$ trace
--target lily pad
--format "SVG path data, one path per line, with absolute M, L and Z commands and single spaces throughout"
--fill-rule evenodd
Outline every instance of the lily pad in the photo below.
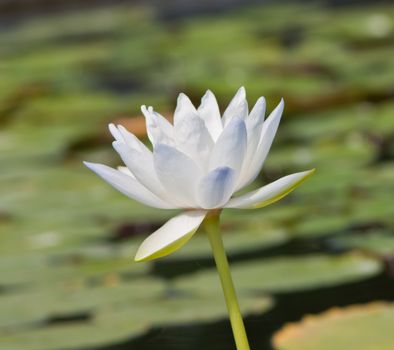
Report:
M 12 329 L 6 318 L 18 303 L 10 304 L 7 308 L 10 312 L 2 315 L 4 322 L 8 322 L 8 327 L 0 328 L 1 344 L 8 349 L 37 349 L 44 350 L 48 349 L 81 348 L 89 346 L 104 346 L 141 335 L 151 327 L 156 327 L 190 323 L 213 321 L 227 317 L 227 311 L 221 294 L 211 295 L 175 295 L 163 294 L 152 297 L 154 292 L 149 284 L 142 283 L 139 287 L 135 283 L 118 288 L 103 290 L 99 293 L 95 291 L 75 292 L 76 303 L 67 304 L 70 300 L 60 298 L 56 300 L 67 306 L 67 310 L 75 312 L 80 309 L 70 309 L 71 305 L 77 306 L 82 310 L 95 304 L 96 308 L 91 310 L 86 319 L 80 322 L 66 323 L 42 324 L 36 327 L 29 327 L 24 323 L 19 324 L 20 329 L 14 324 Z M 243 295 L 240 300 L 242 311 L 245 315 L 252 314 L 259 314 L 270 309 L 273 301 L 269 298 Z M 31 300 L 20 298 L 21 305 L 15 314 L 20 314 L 22 308 L 35 300 L 32 296 Z M 41 310 L 50 307 L 59 310 L 60 306 L 48 300 L 49 305 L 41 304 Z M 51 316 L 67 315 L 67 313 L 59 313 Z M 139 297 L 133 291 L 137 286 Z M 34 311 L 39 312 L 40 308 L 37 304 Z
M 356 254 L 346 254 L 337 256 L 319 255 L 314 255 L 299 257 L 282 257 L 232 264 L 232 272 L 235 284 L 239 290 L 249 290 L 281 293 L 302 290 L 314 289 L 344 284 L 372 277 L 379 273 L 382 269 L 380 262 L 368 257 Z M 205 291 L 219 288 L 218 287 L 216 270 L 212 270 L 202 271 L 186 277 L 181 277 L 174 282 L 175 286 L 181 290 L 201 290 Z
M 148 302 L 163 293 L 164 287 L 162 283 L 158 280 L 150 279 L 136 279 L 134 284 L 124 284 L 119 282 L 115 275 L 108 276 L 103 285 L 95 287 L 84 286 L 83 282 L 81 283 L 69 281 L 60 286 L 56 285 L 50 289 L 34 291 L 27 293 L 16 293 L 0 297 L 1 312 L 0 321 L 0 330 L 7 330 L 15 328 L 31 327 L 35 327 L 37 323 L 43 323 L 47 322 L 52 318 L 82 313 L 93 314 L 100 308 L 110 307 L 119 303 L 124 304 L 129 301 L 131 305 L 139 305 L 144 299 Z
M 392 331 L 392 325 L 394 321 L 394 305 L 390 303 L 377 302 L 365 305 L 350 306 L 343 308 L 334 308 L 319 315 L 307 316 L 301 321 L 297 323 L 287 325 L 274 335 L 273 342 L 276 350 L 347 350 L 351 349 L 364 350 L 392 350 L 394 341 L 394 335 Z
M 136 248 L 132 243 L 121 247 L 99 246 L 81 247 L 77 249 L 64 249 L 46 254 L 31 253 L 19 254 L 0 257 L 0 286 L 6 288 L 21 288 L 31 290 L 38 290 L 67 284 L 80 283 L 85 284 L 103 280 L 108 276 L 117 276 L 121 279 L 124 276 L 131 276 L 137 278 L 145 275 L 149 270 L 151 265 L 149 263 L 143 264 L 138 264 L 132 261 L 132 254 Z
M 352 235 L 348 235 L 330 240 L 328 243 L 336 248 L 354 249 L 358 249 L 367 252 L 374 253 L 380 256 L 394 256 L 394 235 L 390 232 L 382 230 L 365 234 Z

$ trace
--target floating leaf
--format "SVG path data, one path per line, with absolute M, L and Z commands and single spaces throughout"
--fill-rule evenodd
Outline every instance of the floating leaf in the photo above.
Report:
M 318 255 L 314 255 L 298 257 L 282 257 L 236 263 L 231 266 L 232 272 L 237 289 L 242 290 L 259 290 L 269 292 L 289 292 L 299 290 L 313 289 L 343 284 L 365 279 L 373 276 L 379 273 L 382 269 L 381 264 L 374 259 L 355 254 L 345 254 L 336 256 Z M 214 269 L 195 273 L 175 280 L 176 287 L 189 290 L 207 290 L 218 289 L 218 278 Z
M 56 286 L 42 290 L 36 290 L 29 293 L 15 293 L 0 297 L 0 307 L 2 311 L 0 317 L 0 330 L 4 330 L 29 326 L 33 327 L 38 323 L 43 323 L 48 322 L 51 318 L 83 313 L 93 314 L 99 309 L 129 302 L 131 307 L 140 304 L 144 299 L 146 304 L 163 293 L 164 287 L 162 283 L 158 280 L 152 279 L 136 279 L 135 283 L 123 284 L 115 274 L 101 281 L 100 285 L 94 286 L 88 286 L 84 285 L 83 281 L 67 281 L 61 286 Z
M 273 342 L 276 350 L 348 350 L 352 349 L 363 350 L 392 350 L 394 341 L 394 335 L 392 331 L 392 325 L 394 321 L 394 305 L 389 303 L 377 302 L 372 304 L 344 307 L 346 308 L 335 308 L 318 315 L 304 317 L 304 319 L 297 323 L 287 325 L 274 335 Z
M 333 239 L 329 241 L 329 244 L 336 248 L 346 248 L 344 249 L 355 248 L 364 251 L 376 254 L 382 256 L 394 256 L 394 235 L 391 234 L 391 232 L 378 232 L 364 233 L 344 236 Z
M 57 301 L 60 305 L 56 305 L 55 300 L 47 299 L 35 299 L 33 295 L 29 298 L 19 297 L 20 306 L 15 309 L 17 302 L 2 308 L 2 321 L 6 325 L 0 326 L 1 344 L 8 349 L 20 349 L 29 350 L 38 348 L 42 350 L 58 348 L 80 348 L 90 346 L 107 345 L 141 335 L 151 327 L 158 326 L 164 326 L 217 320 L 226 317 L 227 310 L 220 292 L 213 295 L 179 295 L 169 296 L 164 294 L 153 296 L 154 290 L 149 290 L 152 286 L 141 280 L 141 284 L 135 283 L 124 286 L 97 290 L 83 291 L 75 291 L 73 298 L 63 298 L 59 294 Z M 265 297 L 256 297 L 244 295 L 240 298 L 243 314 L 259 314 L 270 309 L 272 305 L 272 299 Z M 25 323 L 28 311 L 24 311 L 24 318 L 20 319 L 20 323 L 13 324 L 9 323 L 23 313 L 23 308 L 33 308 L 30 303 L 41 302 L 33 307 L 36 314 L 43 310 L 51 309 L 63 312 L 50 314 L 51 318 L 35 320 L 42 321 L 39 325 Z M 67 323 L 67 316 L 82 315 L 85 310 L 87 316 L 79 322 L 77 318 L 73 322 Z M 6 305 L 10 300 L 4 299 Z M 90 305 L 96 307 L 89 310 Z M 6 319 L 11 316 L 11 320 Z

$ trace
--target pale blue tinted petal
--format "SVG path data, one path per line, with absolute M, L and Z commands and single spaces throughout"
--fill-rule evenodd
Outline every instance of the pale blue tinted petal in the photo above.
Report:
M 221 167 L 212 171 L 201 179 L 198 189 L 198 202 L 200 206 L 205 209 L 210 209 L 217 208 L 222 206 L 228 201 L 231 196 L 233 192 L 235 175 L 234 170 L 228 167 Z

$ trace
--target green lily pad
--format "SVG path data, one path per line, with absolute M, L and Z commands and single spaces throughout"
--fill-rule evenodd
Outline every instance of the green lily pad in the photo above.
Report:
M 276 350 L 332 350 L 330 349 L 343 350 L 355 349 L 362 350 L 391 350 L 394 342 L 394 335 L 392 331 L 392 326 L 394 319 L 394 304 L 377 302 L 372 304 L 344 307 L 346 308 L 335 308 L 318 315 L 310 316 L 305 317 L 301 322 L 287 325 L 274 335 L 273 342 Z
M 270 292 L 289 292 L 299 290 L 313 289 L 349 283 L 371 277 L 379 273 L 382 269 L 381 264 L 374 259 L 356 254 L 346 254 L 337 256 L 317 255 L 298 257 L 282 257 L 232 264 L 232 273 L 237 290 L 250 290 Z M 176 279 L 174 283 L 177 288 L 189 290 L 211 290 L 217 288 L 217 276 L 216 271 L 212 269 Z
M 355 235 L 348 235 L 341 237 L 336 238 L 329 241 L 330 244 L 337 248 L 358 249 L 367 252 L 374 253 L 380 256 L 394 256 L 394 235 L 390 232 L 381 231 L 371 232 L 371 233 Z
M 143 264 L 138 264 L 133 261 L 132 255 L 137 246 L 132 244 L 129 244 L 118 247 L 104 246 L 96 246 L 62 249 L 55 252 L 44 254 L 33 253 L 19 254 L 8 256 L 4 256 L 0 258 L 0 286 L 6 288 L 22 288 L 32 290 L 38 290 L 67 284 L 80 283 L 84 284 L 103 280 L 108 276 L 118 276 L 118 278 L 125 276 L 141 277 L 145 275 L 149 270 L 151 266 L 149 263 Z
M 170 296 L 164 293 L 153 295 L 157 291 L 150 281 L 135 282 L 126 286 L 113 287 L 97 290 L 76 291 L 72 297 L 60 293 L 55 299 L 47 298 L 38 299 L 31 295 L 29 299 L 24 296 L 20 298 L 12 303 L 4 298 L 5 307 L 1 309 L 9 312 L 2 313 L 2 325 L 0 326 L 1 344 L 8 349 L 41 349 L 80 348 L 90 346 L 107 345 L 141 335 L 151 327 L 156 327 L 189 323 L 213 321 L 227 317 L 227 310 L 220 292 L 215 295 L 187 294 Z M 49 309 L 53 312 L 48 316 L 65 316 L 88 310 L 88 317 L 80 322 L 76 321 L 70 324 L 57 322 L 52 325 L 41 325 L 33 327 L 25 322 L 28 312 L 31 320 L 42 321 L 38 316 Z M 259 314 L 270 309 L 273 305 L 271 298 L 246 295 L 242 295 L 240 300 L 242 312 L 246 315 L 251 314 Z M 33 303 L 28 311 L 22 309 L 28 307 Z M 15 320 L 23 315 L 24 319 Z M 11 321 L 20 321 L 12 325 Z
M 56 285 L 48 289 L 1 296 L 0 303 L 2 312 L 0 318 L 0 329 L 5 330 L 27 326 L 34 327 L 36 323 L 45 322 L 49 320 L 53 317 L 83 313 L 93 313 L 101 307 L 110 307 L 117 304 L 129 302 L 135 305 L 139 304 L 143 300 L 149 301 L 163 293 L 164 287 L 162 283 L 158 280 L 152 279 L 135 279 L 135 283 L 124 284 L 119 282 L 115 275 L 106 277 L 101 286 L 85 286 L 80 282 L 67 281 L 61 286 Z
M 47 326 L 49 327 L 27 329 L 22 332 L 0 332 L 2 346 L 10 350 L 16 350 L 20 349 L 35 350 L 40 349 L 44 350 L 63 349 L 78 349 L 93 346 L 109 345 L 110 344 L 142 335 L 149 327 L 137 317 L 133 317 L 132 313 L 126 314 L 121 310 L 114 309 L 101 314 L 97 314 L 94 318 L 85 322 L 75 322 L 68 324 Z

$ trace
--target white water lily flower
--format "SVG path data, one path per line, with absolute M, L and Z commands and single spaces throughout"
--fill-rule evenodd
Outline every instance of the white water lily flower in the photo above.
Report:
M 225 208 L 259 208 L 277 201 L 293 190 L 313 173 L 315 169 L 288 175 L 258 189 L 237 197 L 233 197 L 234 193 L 248 185 L 258 176 L 269 151 L 278 127 L 284 106 L 283 99 L 264 122 L 265 108 L 265 99 L 261 96 L 249 114 L 246 98 L 245 89 L 241 87 L 221 117 L 217 101 L 213 93 L 209 89 L 202 98 L 201 105 L 196 109 L 186 95 L 181 93 L 178 98 L 173 125 L 151 107 L 142 106 L 142 111 L 145 116 L 148 136 L 153 146 L 153 152 L 122 126 L 109 125 L 110 131 L 115 139 L 113 146 L 127 167 L 114 169 L 102 164 L 84 163 L 89 168 L 122 193 L 149 206 L 165 209 L 183 208 L 185 211 L 167 222 L 144 241 L 137 252 L 135 260 L 140 261 L 154 259 L 168 254 L 178 249 L 192 237 L 210 210 Z

